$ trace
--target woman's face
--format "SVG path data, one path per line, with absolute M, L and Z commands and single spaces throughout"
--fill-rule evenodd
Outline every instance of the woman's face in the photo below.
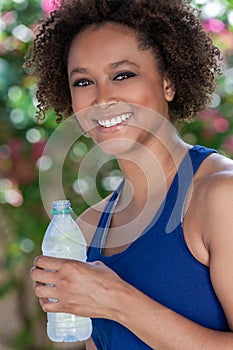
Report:
M 156 115 L 160 115 L 169 120 L 168 109 L 168 102 L 173 99 L 173 87 L 168 79 L 163 79 L 157 69 L 155 59 L 151 50 L 140 50 L 136 36 L 134 32 L 117 24 L 108 23 L 99 28 L 90 27 L 76 36 L 71 45 L 68 58 L 68 73 L 73 110 L 76 114 L 81 125 L 98 144 L 108 140 L 123 139 L 141 143 L 148 139 L 148 130 L 154 132 L 161 121 L 156 123 Z M 111 153 L 120 152 L 122 150 L 107 150 Z M 153 119 L 147 116 L 154 112 Z

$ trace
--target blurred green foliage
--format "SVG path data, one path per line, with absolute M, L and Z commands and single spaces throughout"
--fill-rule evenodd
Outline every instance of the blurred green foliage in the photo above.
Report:
M 34 256 L 40 253 L 41 241 L 49 219 L 43 207 L 40 195 L 38 172 L 39 162 L 46 142 L 56 127 L 55 119 L 52 112 L 41 126 L 35 122 L 35 102 L 34 95 L 36 87 L 35 77 L 27 75 L 23 67 L 24 56 L 33 37 L 33 29 L 38 19 L 43 15 L 40 0 L 2 0 L 0 7 L 1 12 L 0 23 L 0 151 L 0 227 L 2 247 L 0 251 L 0 256 L 3 276 L 0 280 L 0 298 L 5 298 L 9 292 L 14 291 L 20 295 L 25 292 L 28 287 L 29 271 Z M 183 138 L 191 144 L 197 143 L 215 148 L 233 158 L 233 26 L 233 0 L 196 1 L 195 5 L 201 9 L 204 25 L 223 52 L 224 60 L 223 74 L 219 79 L 213 102 L 208 111 L 202 112 L 196 121 L 182 125 L 180 132 Z M 80 183 L 78 177 L 78 167 L 82 159 L 92 147 L 92 143 L 90 139 L 84 136 L 73 146 L 64 164 L 64 184 L 65 192 L 70 199 L 77 213 L 81 213 L 88 205 L 79 193 Z M 20 313 L 21 321 L 21 331 L 12 336 L 10 348 L 19 350 L 23 349 L 42 350 L 37 344 L 35 335 L 38 319 L 44 319 L 40 309 L 34 312 L 27 308 L 27 299 L 21 302 Z M 103 198 L 113 189 L 120 176 L 115 160 L 109 160 L 99 172 L 97 178 L 97 188 Z M 90 190 L 94 180 L 90 177 L 80 184 Z M 45 342 L 42 349 L 52 349 L 53 345 Z

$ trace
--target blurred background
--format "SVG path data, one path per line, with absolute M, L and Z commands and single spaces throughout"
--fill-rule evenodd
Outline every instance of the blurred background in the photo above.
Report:
M 42 238 L 49 220 L 40 197 L 39 178 L 39 171 L 46 171 L 40 166 L 51 167 L 50 162 L 41 162 L 43 150 L 47 140 L 57 125 L 52 111 L 41 126 L 35 120 L 36 102 L 34 96 L 37 80 L 32 76 L 27 75 L 23 68 L 24 56 L 33 37 L 33 30 L 39 18 L 52 10 L 51 0 L 1 0 L 0 5 L 0 163 L 0 350 L 26 350 L 83 349 L 83 344 L 52 344 L 48 339 L 46 333 L 46 316 L 39 307 L 37 299 L 33 295 L 29 272 L 35 256 L 39 254 Z M 215 148 L 229 157 L 233 158 L 233 0 L 194 0 L 193 5 L 201 9 L 201 15 L 205 27 L 212 37 L 216 45 L 221 48 L 224 59 L 223 75 L 218 79 L 218 85 L 211 105 L 207 111 L 200 113 L 196 121 L 182 125 L 180 132 L 184 140 L 192 144 L 196 143 Z M 90 192 L 96 184 L 100 196 L 105 197 L 114 189 L 121 176 L 115 160 L 109 160 L 99 171 L 96 178 L 92 177 L 92 172 L 84 178 L 78 178 L 79 164 L 92 147 L 92 141 L 84 136 L 73 144 L 65 160 L 63 170 L 63 180 L 65 195 L 70 199 L 77 214 L 81 213 L 88 205 L 81 194 Z

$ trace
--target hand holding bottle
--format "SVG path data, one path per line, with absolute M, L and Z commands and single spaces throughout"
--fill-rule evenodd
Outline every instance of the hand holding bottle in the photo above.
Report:
M 63 259 L 40 256 L 35 259 L 35 266 L 31 271 L 31 277 L 36 282 L 34 288 L 35 295 L 40 298 L 40 302 L 42 309 L 46 312 L 61 312 L 72 313 L 84 317 L 108 318 L 118 320 L 115 312 L 119 306 L 121 290 L 131 287 L 124 281 L 112 270 L 102 263 L 98 261 L 91 263 L 82 262 L 69 259 Z M 50 298 L 59 300 L 56 303 L 50 302 Z M 48 287 L 47 284 L 53 284 L 55 287 Z

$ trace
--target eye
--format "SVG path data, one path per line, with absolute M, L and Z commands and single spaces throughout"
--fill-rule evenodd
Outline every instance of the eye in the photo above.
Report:
M 122 72 L 117 74 L 114 78 L 114 80 L 120 81 L 123 80 L 131 78 L 136 76 L 136 74 L 130 71 L 125 71 L 127 72 Z
M 93 82 L 91 80 L 84 78 L 76 80 L 75 80 L 73 84 L 73 87 L 85 87 L 93 84 Z

